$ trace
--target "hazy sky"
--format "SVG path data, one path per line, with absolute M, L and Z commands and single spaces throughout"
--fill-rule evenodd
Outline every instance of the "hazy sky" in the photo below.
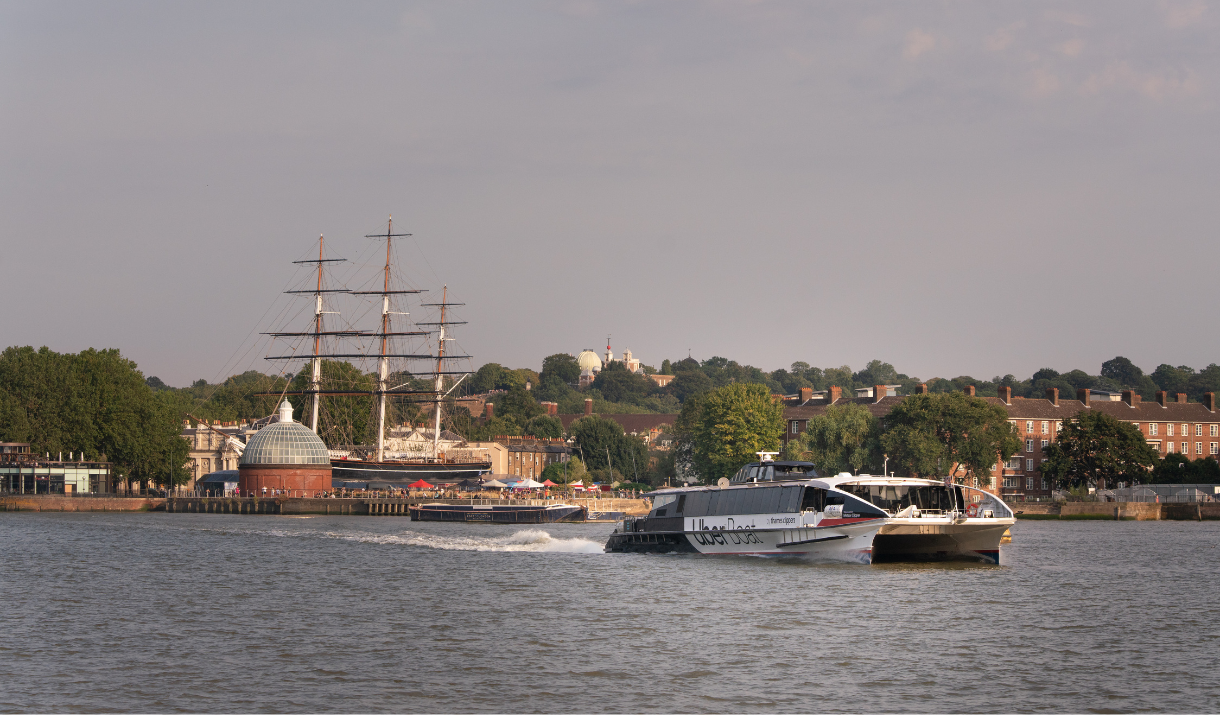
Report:
M 466 306 L 460 345 L 482 361 L 537 369 L 544 355 L 603 347 L 606 333 L 645 361 L 721 355 L 771 370 L 801 360 L 823 366 L 883 359 L 920 378 L 1030 373 L 1042 366 L 1098 372 L 1101 362 L 1121 353 L 1142 366 L 1218 363 L 1216 266 L 1220 253 L 1220 4 L 1108 1 L 1089 3 L 842 2 L 0 3 L 0 228 L 4 294 L 0 325 L 4 345 L 119 348 L 148 374 L 177 385 L 267 366 L 251 334 L 272 329 L 297 259 L 307 257 L 322 233 L 337 255 L 363 261 L 388 214 L 418 242 L 405 246 L 406 276 L 420 288 L 449 288 Z

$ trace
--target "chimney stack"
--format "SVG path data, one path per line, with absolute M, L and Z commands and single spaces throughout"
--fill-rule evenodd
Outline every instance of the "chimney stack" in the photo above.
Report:
M 1012 388 L 1009 386 L 1002 386 L 997 389 L 997 395 L 1005 405 L 1011 405 L 1012 399 Z
M 925 395 L 928 394 L 928 389 L 926 383 L 919 383 L 917 390 L 917 394 Z
M 834 404 L 840 399 L 842 395 L 842 391 L 841 387 L 837 386 L 831 386 L 829 389 L 829 403 Z
M 976 393 L 975 386 L 971 385 L 964 388 L 964 393 L 969 396 L 974 397 Z
M 813 389 L 810 387 L 803 387 L 799 389 L 800 403 L 802 404 L 806 403 L 812 399 L 813 393 Z
M 1209 393 L 1204 393 L 1202 402 L 1209 412 L 1215 412 L 1215 392 L 1207 392 Z
M 585 403 L 584 416 L 591 416 L 593 413 L 593 400 L 590 398 L 586 398 Z
M 1183 404 L 1187 403 L 1187 393 L 1176 393 L 1176 403 Z
M 1058 388 L 1047 388 L 1046 391 L 1047 400 L 1054 406 L 1059 407 L 1059 392 Z
M 1131 407 L 1138 407 L 1141 399 L 1139 394 L 1133 390 L 1122 390 L 1122 400 Z
M 887 387 L 884 385 L 874 385 L 874 402 L 880 402 L 882 398 L 887 395 Z
M 494 414 L 494 404 L 489 402 L 485 404 L 484 415 L 485 420 L 489 421 L 493 418 Z
M 1087 388 L 1079 388 L 1077 391 L 1077 399 L 1083 403 L 1086 408 L 1090 407 L 1090 396 L 1091 390 Z
M 553 416 L 557 415 L 558 404 L 554 402 L 547 402 L 543 403 L 547 410 L 546 414 L 549 416 Z
M 1160 406 L 1165 407 L 1167 399 L 1167 392 L 1162 390 L 1156 392 L 1156 401 Z

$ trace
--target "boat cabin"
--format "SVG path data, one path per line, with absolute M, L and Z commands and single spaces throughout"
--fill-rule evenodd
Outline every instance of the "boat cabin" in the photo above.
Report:
M 793 481 L 817 478 L 818 474 L 813 463 L 800 461 L 770 461 L 746 464 L 731 478 L 730 483 L 744 483 L 774 481 Z

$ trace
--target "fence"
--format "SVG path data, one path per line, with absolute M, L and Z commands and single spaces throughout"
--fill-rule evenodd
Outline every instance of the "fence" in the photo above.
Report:
M 1099 490 L 1096 495 L 1098 501 L 1153 503 L 1204 503 L 1220 501 L 1220 485 L 1212 484 L 1152 484 L 1150 485 L 1139 485 L 1111 490 Z

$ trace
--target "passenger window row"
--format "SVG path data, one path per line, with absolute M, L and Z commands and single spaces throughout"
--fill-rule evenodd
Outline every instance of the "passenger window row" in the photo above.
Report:
M 681 495 L 672 509 L 671 514 L 687 517 L 719 516 L 739 514 L 784 513 L 797 512 L 801 506 L 804 487 L 798 485 L 784 486 L 774 486 L 692 492 Z

